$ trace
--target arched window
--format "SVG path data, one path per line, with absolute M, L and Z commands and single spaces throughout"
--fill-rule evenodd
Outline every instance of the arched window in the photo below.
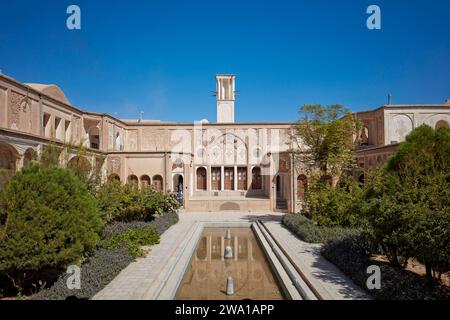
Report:
M 197 176 L 197 190 L 206 190 L 207 188 L 207 173 L 205 168 L 203 167 L 199 167 L 196 174 Z
M 75 156 L 68 162 L 67 167 L 72 170 L 78 175 L 82 177 L 87 178 L 88 177 L 90 173 L 92 168 L 90 163 L 88 159 L 84 157 L 80 156 Z
M 303 200 L 305 195 L 305 193 L 307 190 L 307 177 L 303 174 L 302 174 L 297 177 L 297 200 Z
M 143 175 L 140 177 L 141 187 L 142 188 L 146 188 L 150 186 L 151 182 L 151 180 L 149 176 L 147 175 Z
M 128 176 L 127 183 L 128 185 L 138 188 L 139 184 L 137 176 L 133 175 L 129 175 L 131 176 Z
M 155 190 L 159 191 L 163 191 L 163 180 L 162 176 L 158 175 L 155 175 L 152 180 L 153 180 L 153 185 L 155 189 Z
M 367 126 L 364 126 L 361 131 L 360 138 L 360 145 L 368 145 L 369 143 L 369 131 Z
M 437 129 L 441 127 L 449 128 L 450 127 L 448 122 L 444 120 L 440 120 L 436 123 L 435 128 L 436 129 Z
M 120 182 L 120 178 L 118 174 L 114 174 L 114 173 L 108 176 L 108 180 L 109 182 L 116 181 Z
M 33 161 L 37 159 L 37 154 L 35 150 L 31 148 L 28 148 L 24 154 L 24 160 L 23 165 L 26 166 L 32 162 Z
M 262 184 L 261 171 L 260 167 L 254 167 L 252 170 L 252 189 L 255 190 L 261 190 L 262 188 Z
M 92 127 L 91 127 L 88 132 L 89 143 L 89 147 L 93 149 L 99 149 L 100 141 L 100 131 L 98 127 L 96 126 Z
M 16 170 L 16 162 L 19 157 L 17 150 L 12 146 L 8 144 L 0 142 L 0 189 L 6 180 L 13 176 Z
M 279 174 L 276 177 L 276 192 L 281 192 L 281 178 Z

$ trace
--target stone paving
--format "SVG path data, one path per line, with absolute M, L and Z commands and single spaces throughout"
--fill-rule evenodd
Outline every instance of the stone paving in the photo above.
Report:
M 140 258 L 121 271 L 119 275 L 101 291 L 94 296 L 94 300 L 164 299 L 164 295 L 160 296 L 161 288 L 171 283 L 172 289 L 183 274 L 176 278 L 170 278 L 171 271 L 181 269 L 180 261 L 189 261 L 191 251 L 193 250 L 194 240 L 201 232 L 199 225 L 203 222 L 249 222 L 258 219 L 262 220 L 273 235 L 318 290 L 325 299 L 368 299 L 369 297 L 336 267 L 323 258 L 320 254 L 320 245 L 306 243 L 300 240 L 281 224 L 282 214 L 278 213 L 261 214 L 237 212 L 197 213 L 180 212 L 180 222 L 169 228 L 161 237 L 160 244 L 153 247 L 146 257 Z

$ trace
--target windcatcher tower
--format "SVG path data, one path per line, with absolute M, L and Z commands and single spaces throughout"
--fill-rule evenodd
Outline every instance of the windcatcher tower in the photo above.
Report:
M 235 95 L 235 75 L 216 75 L 216 85 L 217 107 L 217 123 L 234 123 L 234 117 Z

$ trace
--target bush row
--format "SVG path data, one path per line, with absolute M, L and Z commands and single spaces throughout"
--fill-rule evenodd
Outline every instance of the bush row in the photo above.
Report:
M 86 262 L 82 264 L 81 271 L 81 290 L 69 290 L 66 283 L 70 275 L 63 272 L 55 283 L 51 287 L 43 289 L 31 297 L 34 300 L 64 300 L 69 298 L 86 299 L 92 298 L 95 294 L 101 290 L 110 282 L 127 266 L 135 259 L 126 248 L 118 247 L 110 250 L 103 248 L 97 249 L 92 256 L 89 257 Z
M 171 226 L 179 221 L 179 217 L 176 211 L 171 211 L 157 217 L 151 222 L 138 221 L 128 222 L 115 221 L 110 223 L 104 227 L 101 234 L 103 239 L 110 239 L 114 237 L 119 235 L 124 232 L 131 229 L 138 229 L 143 227 L 147 225 L 154 225 L 158 234 L 161 235 Z
M 369 258 L 370 254 L 374 250 L 369 237 L 363 233 L 358 235 L 350 236 L 328 242 L 322 248 L 322 255 L 335 265 L 352 279 L 355 283 L 365 290 L 376 299 L 387 300 L 413 300 L 436 299 L 450 299 L 450 291 L 443 286 L 431 286 L 427 280 L 417 274 L 405 270 L 400 267 L 395 267 L 388 263 L 373 260 Z M 366 284 L 368 276 L 366 268 L 371 265 L 376 265 L 380 267 L 381 275 L 381 289 L 368 290 Z
M 160 234 L 177 220 L 178 202 L 175 195 L 158 192 L 150 187 L 142 190 L 118 183 L 110 183 L 92 188 L 72 170 L 49 164 L 45 165 L 33 163 L 11 177 L 0 192 L 0 281 L 4 290 L 0 294 L 7 295 L 30 291 L 38 280 L 48 280 L 43 272 L 47 270 L 65 269 L 67 265 L 78 264 L 87 257 L 100 245 L 111 249 L 125 247 L 134 255 L 141 255 L 140 246 L 157 243 Z M 115 221 L 131 222 L 139 219 L 141 226 L 135 230 L 129 230 L 125 227 L 116 233 L 117 239 L 110 238 L 108 243 L 102 241 L 100 235 L 105 225 Z M 153 221 L 150 226 L 143 223 Z M 107 226 L 111 231 L 115 228 Z
M 107 222 L 116 221 L 130 222 L 131 221 L 151 221 L 156 216 L 173 211 L 179 207 L 179 203 L 176 194 L 172 193 L 164 193 L 156 191 L 153 187 L 139 189 L 133 186 L 127 185 L 123 185 L 117 181 L 112 181 L 101 186 L 96 193 L 96 197 L 98 200 L 100 211 Z
M 361 230 L 354 228 L 345 228 L 337 226 L 333 227 L 323 226 L 319 226 L 315 224 L 309 219 L 301 214 L 288 214 L 283 217 L 283 224 L 289 229 L 293 232 L 302 240 L 306 242 L 313 243 L 322 243 L 327 241 L 332 240 L 338 239 L 349 235 L 358 234 Z
M 68 290 L 66 283 L 69 275 L 63 272 L 58 279 L 52 286 L 33 295 L 32 299 L 43 300 L 64 300 L 69 298 L 86 299 L 91 298 L 105 287 L 111 281 L 138 256 L 142 254 L 140 246 L 155 244 L 159 239 L 158 235 L 162 234 L 172 225 L 178 221 L 178 214 L 174 211 L 155 218 L 153 222 L 144 222 L 140 221 L 130 222 L 113 222 L 109 224 L 103 229 L 102 236 L 104 239 L 103 246 L 96 250 L 81 266 L 81 290 Z

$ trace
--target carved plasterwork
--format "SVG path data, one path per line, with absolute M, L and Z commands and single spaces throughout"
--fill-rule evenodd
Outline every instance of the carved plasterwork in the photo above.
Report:
M 121 161 L 120 157 L 112 157 L 108 158 L 108 166 L 107 164 L 109 174 L 116 174 L 120 175 L 121 167 Z
M 129 131 L 128 132 L 128 149 L 131 151 L 136 151 L 137 149 L 137 145 L 138 135 L 137 130 L 131 130 Z
M 12 91 L 10 92 L 9 111 L 8 109 L 9 120 L 8 127 L 12 129 L 18 130 L 19 128 L 20 116 L 21 107 L 24 100 L 24 96 L 19 94 Z
M 142 148 L 143 150 L 154 151 L 162 151 L 165 149 L 166 141 L 166 130 L 162 129 L 144 128 L 142 132 Z

